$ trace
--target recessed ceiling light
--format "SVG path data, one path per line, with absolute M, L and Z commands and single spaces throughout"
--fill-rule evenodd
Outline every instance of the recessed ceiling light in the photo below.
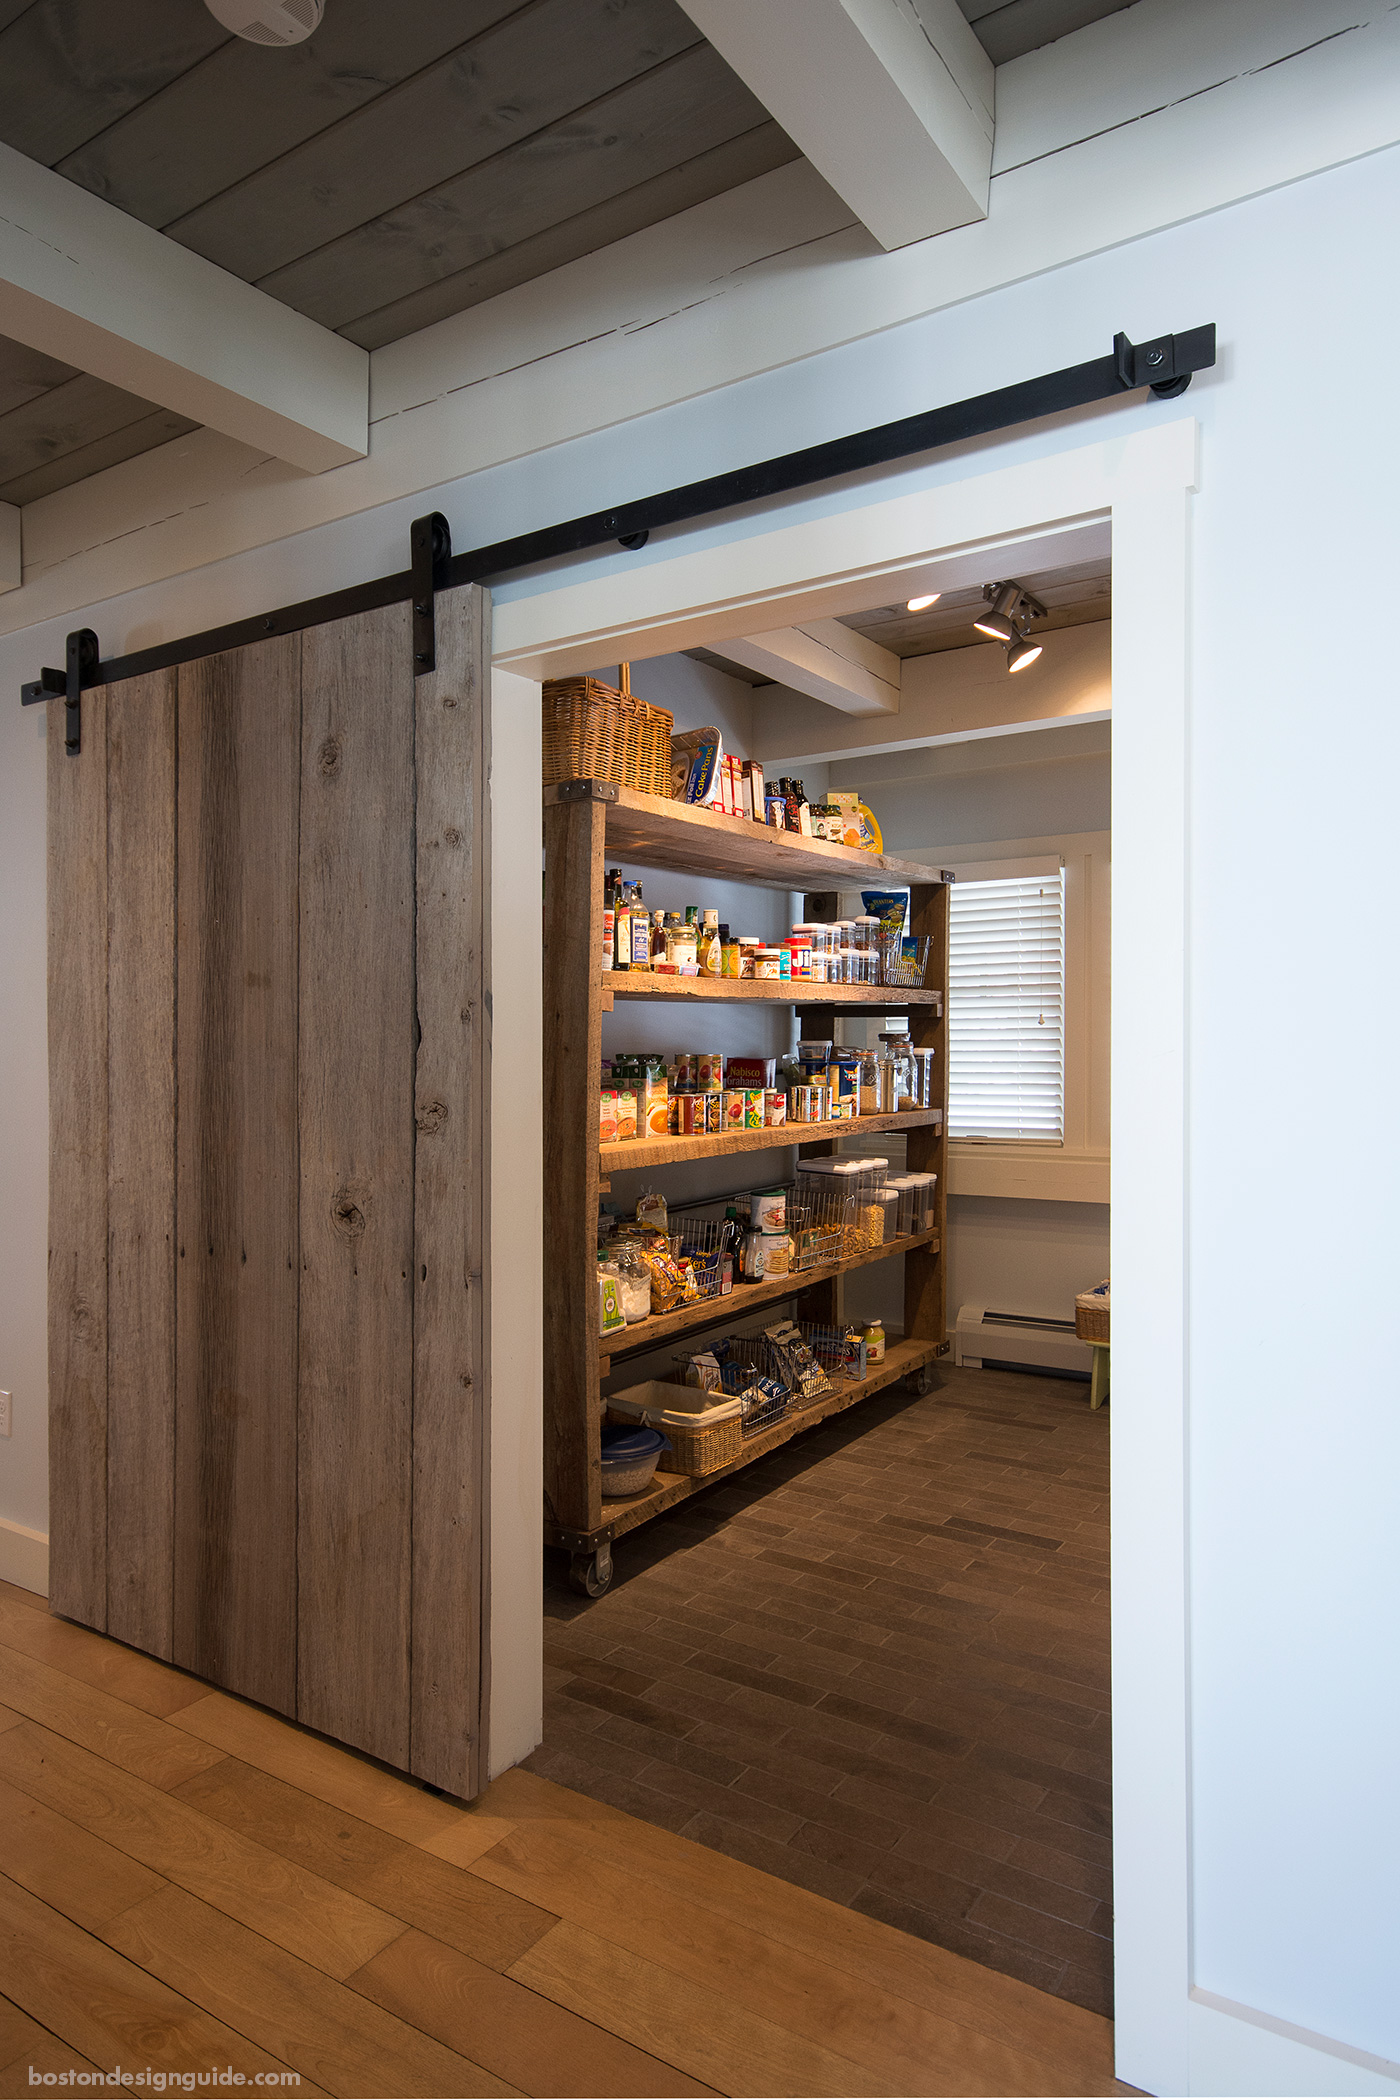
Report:
M 907 601 L 907 611 L 911 613 L 921 612 L 937 602 L 941 594 L 934 592 L 914 597 Z
M 245 40 L 266 46 L 289 46 L 306 40 L 321 23 L 325 0 L 204 0 L 208 10 L 220 24 Z

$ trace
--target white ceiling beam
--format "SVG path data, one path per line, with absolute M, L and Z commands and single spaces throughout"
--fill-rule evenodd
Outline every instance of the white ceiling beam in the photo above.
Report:
M 681 0 L 686 12 L 887 252 L 987 217 L 995 116 L 995 69 L 954 0 Z
M 368 452 L 369 358 L 362 350 L 6 145 L 0 145 L 0 332 L 78 369 L 313 473 L 363 458 Z
M 900 709 L 901 659 L 834 619 L 817 619 L 801 625 L 723 643 L 716 653 L 787 688 L 851 715 L 894 714 Z
M 1049 631 L 1043 636 L 1041 658 L 1021 674 L 1008 674 L 1004 649 L 996 642 L 937 652 L 904 660 L 903 706 L 897 721 L 855 723 L 813 706 L 809 698 L 780 690 L 756 693 L 751 751 L 767 770 L 800 772 L 804 763 L 893 756 L 923 747 L 1011 734 L 1053 725 L 1105 721 L 1111 718 L 1111 622 L 1103 621 Z

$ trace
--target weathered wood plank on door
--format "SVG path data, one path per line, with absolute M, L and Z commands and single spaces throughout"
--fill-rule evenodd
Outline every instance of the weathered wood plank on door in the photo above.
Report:
M 403 1768 L 409 1761 L 409 1647 L 413 1345 L 414 965 L 414 696 L 410 606 L 399 603 L 303 635 L 300 992 L 301 1257 L 298 1422 L 298 1719 Z
M 108 688 L 108 1067 L 111 1107 L 108 1142 L 108 1305 L 107 1630 L 119 1639 L 168 1660 L 172 1655 L 175 1423 L 175 951 L 177 673 L 170 670 Z
M 479 1767 L 483 1597 L 484 1412 L 488 1383 L 483 1347 L 484 1225 L 488 1114 L 487 1003 L 489 978 L 484 902 L 490 848 L 487 755 L 490 599 L 479 587 L 467 586 L 438 596 L 436 603 L 436 670 L 416 680 L 418 1049 L 416 1091 L 411 1771 L 456 1795 L 472 1798 L 484 1778 Z
M 176 1536 L 175 1662 L 282 1712 L 295 1712 L 298 1239 L 297 1092 L 297 925 L 301 648 L 300 635 L 274 639 L 181 667 L 179 676 Z
M 107 693 L 96 687 L 82 696 L 81 752 L 65 751 L 65 700 L 51 699 L 47 712 L 49 1122 L 50 1126 L 49 1340 L 50 1602 L 52 1610 L 104 1631 L 106 1622 L 107 1325 L 107 1168 L 108 1132 L 107 1017 Z

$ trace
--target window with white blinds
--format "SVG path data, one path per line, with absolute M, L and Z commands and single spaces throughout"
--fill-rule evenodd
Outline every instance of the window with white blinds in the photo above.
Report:
M 998 1140 L 1019 1139 L 1064 1142 L 1064 870 L 991 880 L 959 879 L 950 891 L 950 962 L 948 998 L 949 1136 Z

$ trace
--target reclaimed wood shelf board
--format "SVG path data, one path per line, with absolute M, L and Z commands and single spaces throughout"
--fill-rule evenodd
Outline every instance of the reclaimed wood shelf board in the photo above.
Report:
M 595 785 L 604 792 L 604 838 L 607 855 L 632 864 L 714 876 L 729 881 L 797 891 L 828 891 L 860 887 L 927 885 L 938 880 L 937 872 L 927 866 L 812 839 L 690 805 L 598 783 L 565 783 L 544 789 L 544 805 L 578 799 L 579 790 Z
M 794 1298 L 811 1289 L 857 1269 L 922 1247 L 935 1254 L 940 1248 L 940 1233 L 934 1231 L 904 1236 L 865 1253 L 784 1276 L 757 1282 L 737 1281 L 730 1295 L 697 1300 L 670 1313 L 654 1315 L 600 1339 L 600 1361 L 605 1372 L 609 1361 L 646 1352 L 677 1335 L 744 1318 L 760 1308 Z
M 809 1428 L 850 1407 L 933 1361 L 939 1345 L 933 1340 L 906 1340 L 888 1345 L 884 1360 L 860 1381 L 837 1381 L 832 1391 L 799 1408 L 792 1409 L 784 1419 L 746 1441 L 739 1457 L 724 1467 L 698 1477 L 657 1472 L 650 1487 L 641 1495 L 617 1502 L 602 1501 L 602 1529 L 616 1538 L 694 1493 L 732 1475 Z
M 938 1126 L 942 1121 L 942 1109 L 926 1109 L 841 1120 L 787 1123 L 767 1128 L 728 1131 L 707 1135 L 623 1140 L 598 1146 L 600 1169 L 603 1174 L 717 1157 L 727 1154 L 806 1145 L 852 1135 L 902 1131 Z
M 669 998 L 682 1000 L 772 1003 L 804 1007 L 830 1006 L 873 1009 L 884 1012 L 901 1012 L 915 1006 L 942 1009 L 942 993 L 937 991 L 880 986 L 841 985 L 801 980 L 687 978 L 649 972 L 616 970 L 600 972 L 603 992 L 616 999 Z

